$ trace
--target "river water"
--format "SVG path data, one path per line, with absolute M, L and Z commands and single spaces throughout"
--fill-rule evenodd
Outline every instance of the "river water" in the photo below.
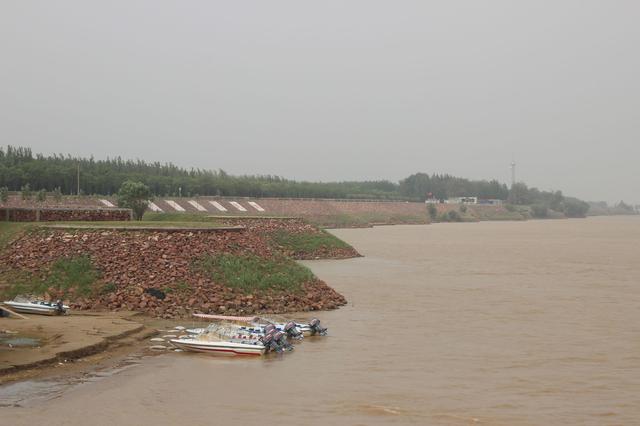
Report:
M 261 359 L 219 358 L 198 354 L 174 353 L 147 359 L 138 365 L 99 381 L 74 387 L 47 402 L 25 403 L 23 408 L 0 408 L 0 418 L 15 425 L 36 423 L 82 425 L 203 424 L 246 425 L 254 422 L 283 425 L 313 424 L 554 425 L 631 425 L 640 423 L 640 218 L 620 217 L 570 220 L 379 227 L 331 231 L 356 247 L 365 257 L 351 260 L 306 262 L 315 273 L 347 297 L 349 306 L 319 315 L 330 331 L 330 337 L 305 340 L 293 353 Z

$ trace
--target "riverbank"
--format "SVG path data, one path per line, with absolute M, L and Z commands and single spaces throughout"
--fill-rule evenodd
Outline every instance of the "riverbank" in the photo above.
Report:
M 189 317 L 193 312 L 236 315 L 334 309 L 346 303 L 345 299 L 306 268 L 296 263 L 293 259 L 344 258 L 360 256 L 353 248 L 327 233 L 299 220 L 281 220 L 269 219 L 247 223 L 243 226 L 202 228 L 183 223 L 181 227 L 143 229 L 132 223 L 133 229 L 97 224 L 47 226 L 33 228 L 8 244 L 0 255 L 0 290 L 4 297 L 27 294 L 53 299 L 67 300 L 75 310 L 139 311 L 154 317 L 167 318 Z
M 146 326 L 135 318 L 135 313 L 129 312 L 110 313 L 88 313 L 65 316 L 50 316 L 27 315 L 26 319 L 14 318 L 3 318 L 0 324 L 0 383 L 19 379 L 45 373 L 49 370 L 62 367 L 79 359 L 107 351 L 114 348 L 131 345 L 156 333 L 155 329 Z

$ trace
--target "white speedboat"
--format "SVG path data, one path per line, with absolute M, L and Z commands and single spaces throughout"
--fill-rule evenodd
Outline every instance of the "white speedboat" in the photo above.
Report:
M 327 329 L 320 325 L 320 319 L 314 318 L 307 324 L 300 323 L 281 319 L 254 316 L 252 317 L 240 317 L 219 315 L 203 314 L 192 314 L 195 316 L 200 318 L 216 320 L 237 322 L 250 324 L 246 329 L 258 329 L 267 325 L 271 324 L 275 326 L 277 330 L 286 332 L 288 335 L 292 336 L 297 330 L 302 336 L 322 335 L 326 335 Z M 294 326 L 293 334 L 287 330 L 291 330 L 292 326 Z
M 64 305 L 60 302 L 32 301 L 3 301 L 4 305 L 19 313 L 50 315 L 61 315 L 68 314 L 69 306 Z
M 194 328 L 184 330 L 191 335 L 197 335 L 201 337 L 206 337 L 207 335 L 211 335 L 226 339 L 245 340 L 247 339 L 252 340 L 257 340 L 264 335 L 261 329 L 255 328 L 250 328 L 231 323 L 211 323 L 207 328 Z M 186 339 L 193 336 L 185 336 Z
M 240 342 L 234 341 L 215 341 L 199 339 L 190 339 L 185 338 L 181 339 L 170 339 L 171 344 L 183 350 L 224 355 L 248 355 L 259 356 L 265 354 L 266 348 L 260 341 L 244 341 Z

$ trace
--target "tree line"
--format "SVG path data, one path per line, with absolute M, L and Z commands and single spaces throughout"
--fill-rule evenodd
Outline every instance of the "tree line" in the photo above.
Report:
M 496 180 L 473 180 L 442 174 L 416 173 L 396 183 L 385 180 L 375 181 L 314 182 L 298 181 L 270 175 L 249 175 L 233 176 L 222 170 L 186 169 L 170 163 L 148 162 L 141 160 L 124 160 L 120 157 L 102 160 L 59 154 L 48 155 L 34 154 L 30 148 L 7 146 L 5 150 L 0 146 L 0 188 L 11 191 L 22 191 L 25 187 L 37 191 L 43 190 L 57 194 L 76 194 L 78 169 L 80 173 L 80 192 L 89 195 L 115 195 L 125 181 L 143 182 L 155 196 L 235 196 L 260 197 L 366 199 L 423 201 L 429 198 L 444 199 L 453 197 L 470 196 L 486 199 L 499 199 L 522 205 L 540 204 L 557 211 L 563 211 L 566 200 L 560 191 L 549 192 L 527 187 L 524 183 L 515 184 L 511 189 Z

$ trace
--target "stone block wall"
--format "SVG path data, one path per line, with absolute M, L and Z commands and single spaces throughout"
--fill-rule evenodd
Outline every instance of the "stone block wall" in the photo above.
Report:
M 131 210 L 127 209 L 79 209 L 43 208 L 39 209 L 21 208 L 0 208 L 0 221 L 27 222 L 77 221 L 128 221 L 132 219 Z

